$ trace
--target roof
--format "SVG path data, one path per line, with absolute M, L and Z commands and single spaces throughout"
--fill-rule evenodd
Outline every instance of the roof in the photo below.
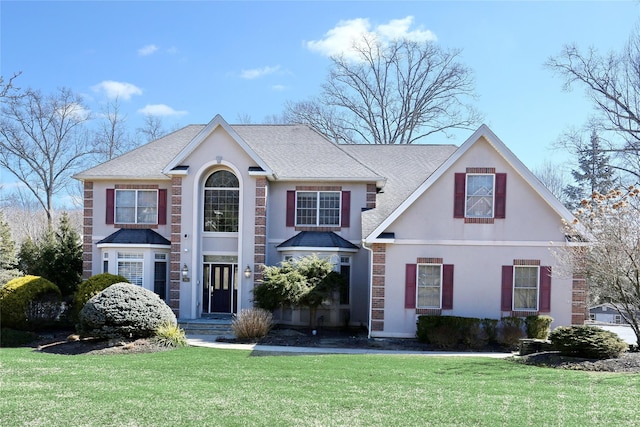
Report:
M 342 149 L 356 158 L 387 179 L 383 193 L 377 194 L 376 208 L 362 212 L 362 218 L 363 236 L 367 236 L 406 199 L 441 165 L 458 149 L 455 145 L 437 145 L 413 144 L 411 145 L 341 145 Z
M 302 231 L 284 242 L 277 246 L 278 250 L 283 250 L 293 248 L 318 248 L 353 251 L 356 251 L 360 248 L 333 232 L 306 231 Z
M 96 243 L 101 244 L 117 244 L 146 245 L 159 245 L 170 246 L 171 242 L 156 232 L 150 229 L 120 229 Z

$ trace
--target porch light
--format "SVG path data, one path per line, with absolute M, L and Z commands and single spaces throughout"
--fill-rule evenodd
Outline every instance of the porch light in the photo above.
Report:
M 244 275 L 247 279 L 250 278 L 252 273 L 251 269 L 249 265 L 247 265 L 246 269 L 244 271 Z
M 182 280 L 186 282 L 189 281 L 189 276 L 188 278 L 189 272 L 188 265 L 184 264 L 182 270 L 181 269 L 182 276 Z

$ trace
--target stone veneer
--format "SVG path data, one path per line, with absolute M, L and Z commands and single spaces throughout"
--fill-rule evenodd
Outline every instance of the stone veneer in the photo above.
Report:
M 267 179 L 263 177 L 256 178 L 255 201 L 255 214 L 254 237 L 254 257 L 253 276 L 254 284 L 262 282 L 262 271 L 266 258 L 266 217 L 267 195 Z
M 372 247 L 373 254 L 372 269 L 371 324 L 371 331 L 384 331 L 385 288 L 386 254 L 386 244 L 375 243 Z
M 83 269 L 82 276 L 84 280 L 92 276 L 93 246 L 93 205 L 94 201 L 93 194 L 93 182 L 84 181 L 84 201 L 83 224 L 83 252 L 82 256 L 83 260 Z
M 171 251 L 170 258 L 169 289 L 169 305 L 177 317 L 179 317 L 181 274 L 181 238 L 182 232 L 181 228 L 182 194 L 182 177 L 174 176 L 171 180 L 170 222 L 171 228 Z

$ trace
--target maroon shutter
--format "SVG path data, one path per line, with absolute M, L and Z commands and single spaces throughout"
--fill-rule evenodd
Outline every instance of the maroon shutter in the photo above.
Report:
M 547 313 L 551 311 L 551 266 L 540 266 L 540 294 L 539 311 Z
M 500 219 L 504 219 L 506 216 L 506 185 L 507 173 L 495 173 L 495 187 L 494 213 L 494 217 Z
M 114 224 L 114 217 L 115 189 L 106 189 L 106 211 L 105 224 Z
M 450 264 L 446 264 L 442 266 L 443 270 L 443 276 L 442 299 L 442 309 L 448 310 L 453 309 L 453 292 L 454 270 L 454 265 Z
M 167 189 L 158 189 L 158 225 L 165 225 L 167 222 Z
M 513 287 L 513 266 L 502 266 L 502 275 L 501 298 L 501 311 L 512 311 Z
M 405 285 L 405 308 L 410 309 L 416 309 L 416 290 L 417 268 L 417 264 L 406 264 Z
M 350 191 L 342 191 L 341 210 L 341 227 L 350 227 Z
M 454 182 L 454 218 L 464 218 L 465 212 L 466 173 L 455 173 Z
M 286 227 L 295 227 L 296 200 L 296 195 L 294 190 L 287 191 L 286 206 Z

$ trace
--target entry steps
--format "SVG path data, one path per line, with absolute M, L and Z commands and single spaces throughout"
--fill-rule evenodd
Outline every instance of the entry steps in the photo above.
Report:
M 234 335 L 231 325 L 233 320 L 233 315 L 216 315 L 194 319 L 178 319 L 178 326 L 184 330 L 186 335 L 212 335 L 228 337 L 233 337 Z

